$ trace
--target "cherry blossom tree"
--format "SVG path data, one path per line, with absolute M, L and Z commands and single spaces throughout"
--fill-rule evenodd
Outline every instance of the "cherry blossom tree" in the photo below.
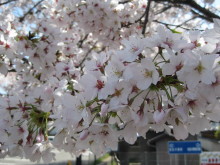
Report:
M 220 46 L 220 19 L 218 9 L 213 6 L 214 0 L 195 1 L 191 0 L 130 0 L 126 1 L 112 0 L 42 0 L 38 1 L 16 0 L 7 0 L 0 3 L 0 77 L 1 81 L 0 85 L 4 90 L 0 97 L 0 156 L 18 156 L 35 161 L 53 162 L 55 156 L 53 149 L 58 149 L 77 155 L 88 149 L 97 155 L 101 155 L 110 150 L 117 150 L 118 140 L 122 139 L 133 145 L 139 135 L 145 137 L 147 131 L 152 130 L 159 132 L 164 131 L 178 140 L 187 138 L 189 134 L 194 135 L 205 129 L 210 128 L 210 121 L 220 122 L 220 116 L 220 60 L 219 56 Z M 48 135 L 55 130 L 56 134 L 53 141 L 48 141 Z M 209 26 L 214 21 L 214 27 Z

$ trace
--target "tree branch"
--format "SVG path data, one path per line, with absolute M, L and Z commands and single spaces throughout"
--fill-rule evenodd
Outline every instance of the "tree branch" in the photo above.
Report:
M 127 0 L 123 1 L 120 1 L 119 4 L 125 4 L 131 2 L 133 0 Z
M 199 13 L 192 9 L 191 8 L 191 12 L 196 16 L 201 18 L 210 22 L 213 22 L 213 19 L 211 17 L 207 17 L 203 15 L 199 14 Z
M 82 48 L 82 46 L 85 40 L 88 38 L 89 34 L 87 34 L 80 40 L 79 41 L 77 44 L 78 47 L 81 48 Z
M 45 0 L 41 0 L 39 1 L 31 8 L 21 17 L 19 18 L 19 22 L 23 22 L 26 16 L 30 14 L 32 11 L 33 10 L 40 4 Z
M 143 26 L 142 33 L 144 35 L 146 30 L 146 26 L 148 22 L 149 11 L 150 11 L 151 0 L 148 0 L 148 2 L 145 12 L 145 18 Z
M 161 2 L 167 2 L 173 4 L 181 4 L 186 5 L 191 7 L 195 10 L 196 10 L 200 13 L 199 16 L 200 17 L 207 20 L 207 21 L 212 22 L 214 21 L 211 19 L 215 18 L 219 18 L 220 20 L 220 16 L 219 16 L 207 9 L 201 6 L 193 0 L 153 0 L 153 1 L 158 3 Z M 197 15 L 199 14 L 196 11 Z
M 210 18 L 210 17 L 213 18 L 219 18 L 220 20 L 220 16 L 219 16 L 214 13 L 213 13 L 207 9 L 201 6 L 193 0 L 186 0 L 186 5 L 188 5 L 195 9 L 204 15 L 205 17 Z M 213 21 L 214 20 L 210 21 L 213 22 Z
M 156 15 L 160 14 L 168 10 L 173 6 L 170 5 L 168 6 L 167 6 L 162 9 L 156 13 Z
M 0 3 L 0 6 L 5 5 L 11 2 L 18 1 L 16 0 L 10 0 Z

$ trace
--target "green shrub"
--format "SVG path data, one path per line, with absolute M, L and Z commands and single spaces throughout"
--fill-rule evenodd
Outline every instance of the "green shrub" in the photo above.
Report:
M 216 139 L 219 139 L 220 141 L 220 128 L 219 126 L 218 130 L 216 130 L 214 135 Z

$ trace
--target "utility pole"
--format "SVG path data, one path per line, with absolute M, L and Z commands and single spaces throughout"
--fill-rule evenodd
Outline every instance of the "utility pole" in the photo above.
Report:
M 82 156 L 80 155 L 81 156 L 77 157 L 76 161 L 76 165 L 82 165 Z

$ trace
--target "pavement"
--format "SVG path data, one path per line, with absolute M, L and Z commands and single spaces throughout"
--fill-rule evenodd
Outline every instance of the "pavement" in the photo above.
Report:
M 74 165 L 75 163 L 76 158 L 75 156 L 71 156 L 70 154 L 65 152 L 61 152 L 57 150 L 55 150 L 56 157 L 56 161 L 48 164 L 42 162 L 38 163 L 29 161 L 31 160 L 26 159 L 22 159 L 19 157 L 7 157 L 3 159 L 0 159 L 0 165 L 34 165 L 32 164 L 39 165 L 65 165 L 70 164 Z M 82 158 L 83 164 L 88 165 L 92 163 L 90 162 L 94 162 L 94 155 L 90 152 L 86 152 L 82 154 Z

